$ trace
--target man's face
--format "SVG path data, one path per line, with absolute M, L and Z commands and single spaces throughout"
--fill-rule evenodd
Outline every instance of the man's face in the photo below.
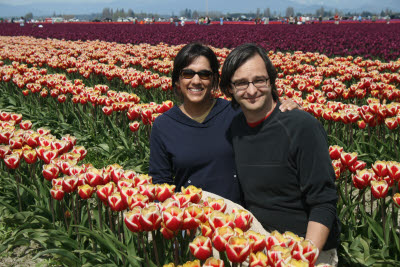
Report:
M 230 91 L 245 113 L 252 113 L 256 114 L 260 113 L 267 112 L 271 109 L 273 102 L 271 85 L 264 60 L 257 54 L 252 57 L 237 69 L 231 79 L 232 85 Z M 247 82 L 254 82 L 247 85 L 247 89 L 240 89 L 240 84 L 244 84 Z M 253 83 L 254 83 L 258 86 L 256 87 Z

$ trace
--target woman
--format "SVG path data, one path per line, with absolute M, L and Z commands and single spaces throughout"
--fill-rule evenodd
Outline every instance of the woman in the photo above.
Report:
M 182 104 L 174 107 L 157 118 L 153 124 L 150 142 L 150 159 L 149 173 L 153 178 L 153 183 L 162 183 L 175 184 L 180 191 L 181 186 L 186 187 L 192 185 L 231 200 L 236 203 L 241 203 L 241 192 L 235 166 L 232 145 L 227 133 L 232 120 L 241 110 L 233 110 L 229 101 L 212 98 L 212 91 L 218 89 L 219 75 L 219 63 L 213 51 L 207 46 L 197 43 L 191 43 L 182 48 L 175 58 L 172 76 L 173 87 L 176 94 L 181 98 Z M 287 101 L 282 104 L 282 110 L 290 110 L 298 106 L 292 101 Z

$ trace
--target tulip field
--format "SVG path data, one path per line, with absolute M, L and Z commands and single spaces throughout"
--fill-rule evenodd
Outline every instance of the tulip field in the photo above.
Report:
M 329 136 L 329 150 L 335 172 L 339 197 L 338 212 L 341 225 L 341 244 L 338 250 L 340 266 L 396 266 L 400 261 L 400 230 L 399 226 L 400 190 L 400 24 L 294 25 L 227 25 L 199 26 L 91 24 L 45 24 L 43 28 L 31 25 L 0 24 L 0 257 L 18 247 L 38 245 L 33 259 L 48 259 L 56 266 L 222 266 L 239 266 L 245 261 L 251 266 L 327 266 L 315 263 L 319 252 L 312 243 L 289 232 L 283 233 L 274 232 L 268 237 L 251 230 L 252 216 L 245 210 L 227 210 L 223 199 L 203 198 L 201 188 L 190 187 L 179 189 L 172 185 L 154 185 L 148 175 L 149 139 L 153 121 L 179 102 L 172 91 L 171 74 L 174 58 L 184 44 L 199 40 L 211 46 L 222 66 L 231 49 L 244 42 L 256 42 L 264 46 L 278 71 L 277 88 L 281 100 L 291 98 L 322 123 Z M 214 97 L 224 97 L 221 92 L 215 92 Z

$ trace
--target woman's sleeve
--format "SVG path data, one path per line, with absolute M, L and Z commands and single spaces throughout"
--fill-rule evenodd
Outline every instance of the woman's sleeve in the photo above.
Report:
M 153 177 L 153 183 L 156 184 L 164 183 L 173 184 L 172 173 L 172 162 L 161 136 L 161 132 L 159 129 L 159 125 L 156 120 L 153 125 L 150 140 L 150 148 L 149 171 L 149 175 Z

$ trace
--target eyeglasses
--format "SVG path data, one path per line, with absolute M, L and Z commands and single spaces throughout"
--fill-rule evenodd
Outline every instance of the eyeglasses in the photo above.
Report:
M 269 79 L 267 78 L 265 79 L 258 79 L 251 82 L 249 81 L 242 81 L 232 82 L 232 83 L 236 90 L 241 91 L 242 91 L 246 90 L 249 86 L 250 83 L 252 83 L 255 87 L 259 89 L 261 88 L 265 88 Z
M 206 70 L 202 70 L 198 72 L 196 72 L 190 69 L 185 69 L 181 71 L 181 76 L 186 79 L 192 79 L 196 74 L 201 78 L 199 79 L 206 80 L 210 80 L 213 74 L 213 72 Z

